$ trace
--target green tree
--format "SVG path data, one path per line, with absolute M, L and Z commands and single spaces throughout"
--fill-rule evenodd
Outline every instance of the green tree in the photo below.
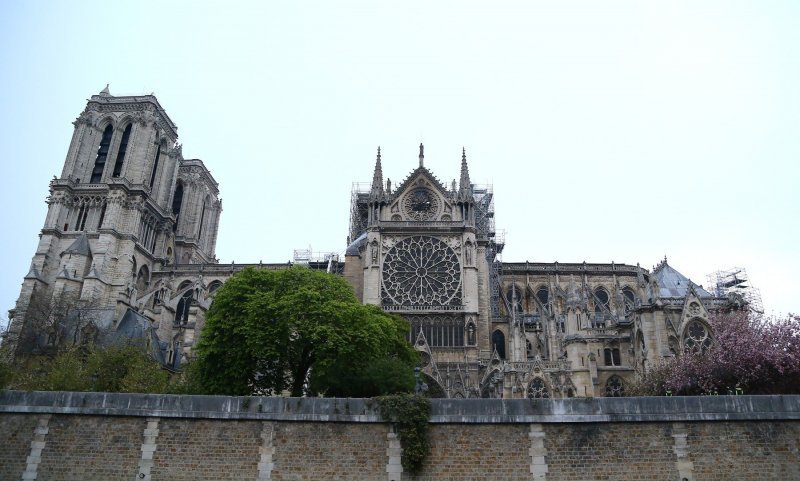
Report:
M 351 288 L 341 277 L 300 267 L 281 270 L 247 269 L 234 275 L 217 291 L 197 348 L 197 358 L 192 371 L 197 377 L 196 383 L 207 393 L 240 395 L 255 394 L 279 394 L 287 389 L 295 397 L 314 391 L 323 392 L 339 378 L 335 375 L 352 369 L 361 370 L 378 360 L 389 358 L 408 365 L 409 373 L 416 360 L 416 354 L 405 339 L 408 329 L 407 323 L 397 316 L 386 314 L 377 306 L 362 305 L 356 298 Z M 313 372 L 313 389 L 306 386 Z
M 169 373 L 163 369 L 159 363 L 148 356 L 140 346 L 132 345 L 120 345 L 107 347 L 89 346 L 78 349 L 65 350 L 52 357 L 43 355 L 27 357 L 15 365 L 19 373 L 8 382 L 11 389 L 36 390 L 85 391 L 159 393 L 167 392 L 169 384 Z
M 398 393 L 409 393 L 414 390 L 415 382 L 413 371 L 414 364 L 394 357 L 381 358 L 365 364 L 351 361 L 344 359 L 339 359 L 323 373 L 313 371 L 310 380 L 310 393 L 324 392 L 327 396 L 340 397 L 372 397 Z

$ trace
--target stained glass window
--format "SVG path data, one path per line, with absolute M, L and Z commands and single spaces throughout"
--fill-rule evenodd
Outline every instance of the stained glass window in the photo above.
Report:
M 432 237 L 422 236 L 412 236 L 397 242 L 388 252 L 384 261 L 382 278 L 383 282 L 384 305 L 390 305 L 414 307 L 425 306 L 461 306 L 460 286 L 461 282 L 461 267 L 456 252 L 443 241 Z

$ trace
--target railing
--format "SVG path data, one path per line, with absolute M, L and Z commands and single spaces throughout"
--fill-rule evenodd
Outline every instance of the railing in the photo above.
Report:
M 436 306 L 414 305 L 409 305 L 391 306 L 385 305 L 381 307 L 385 311 L 397 312 L 400 311 L 411 311 L 415 312 L 420 311 L 464 311 L 464 305 L 448 306 Z
M 571 361 L 565 360 L 551 360 L 547 361 L 544 360 L 540 361 L 512 362 L 508 362 L 506 365 L 509 369 L 519 371 L 527 371 L 531 369 L 535 366 L 540 366 L 545 369 L 556 369 L 567 370 L 571 369 Z
M 512 263 L 504 262 L 503 267 L 504 271 L 511 272 L 518 272 L 522 273 L 527 272 L 608 272 L 637 274 L 640 272 L 644 274 L 650 274 L 647 270 L 640 267 L 614 263 L 606 264 L 566 263 L 561 263 L 557 262 L 551 263 Z
M 392 227 L 423 227 L 427 228 L 434 227 L 450 228 L 457 227 L 463 227 L 466 223 L 463 221 L 380 221 L 378 225 L 391 228 Z

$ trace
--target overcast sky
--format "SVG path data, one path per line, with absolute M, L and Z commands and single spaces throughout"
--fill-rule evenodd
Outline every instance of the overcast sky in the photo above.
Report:
M 797 288 L 800 265 L 800 1 L 638 2 L 589 1 L 451 2 L 226 2 L 225 7 L 197 2 L 50 2 L 5 0 L 0 6 L 0 59 L 2 175 L 2 270 L 0 274 L 0 307 L 3 313 L 14 305 L 44 221 L 49 180 L 61 171 L 76 118 L 89 98 L 109 83 L 112 95 L 154 93 L 178 127 L 185 158 L 201 158 L 219 183 L 223 205 L 217 249 L 220 262 L 285 262 L 298 247 L 342 253 L 346 245 L 352 182 L 370 182 L 377 145 L 382 147 L 384 175 L 399 183 L 417 166 L 418 143 L 425 142 L 426 165 L 445 183 L 458 176 L 462 145 L 466 149 L 473 182 L 494 184 L 497 226 L 506 231 L 505 261 L 640 263 L 649 269 L 666 255 L 672 266 L 702 285 L 711 271 L 745 266 L 768 311 L 800 312 Z

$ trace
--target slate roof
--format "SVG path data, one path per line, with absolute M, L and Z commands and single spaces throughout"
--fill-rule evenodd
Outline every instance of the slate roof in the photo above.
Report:
M 91 256 L 91 251 L 88 239 L 85 233 L 81 233 L 81 234 L 68 248 L 63 251 L 63 254 L 77 254 L 87 256 Z
M 670 266 L 665 261 L 656 268 L 653 275 L 659 285 L 659 297 L 686 297 L 690 286 L 693 286 L 698 296 L 702 298 L 713 297 L 710 293 Z

